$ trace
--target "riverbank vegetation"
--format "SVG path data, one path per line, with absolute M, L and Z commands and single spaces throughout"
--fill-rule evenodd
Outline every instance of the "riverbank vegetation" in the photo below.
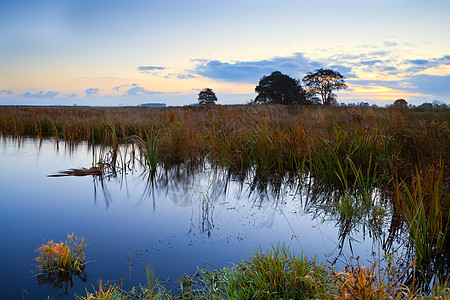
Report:
M 104 285 L 100 280 L 98 287 L 86 292 L 86 296 L 76 294 L 76 299 L 80 300 L 115 299 L 263 299 L 333 299 L 337 300 L 346 299 L 448 299 L 450 295 L 450 289 L 445 282 L 436 282 L 431 290 L 426 293 L 419 293 L 399 280 L 399 270 L 393 263 L 383 268 L 375 262 L 368 267 L 357 263 L 338 271 L 312 257 L 303 254 L 295 255 L 286 247 L 281 244 L 267 251 L 255 251 L 248 261 L 242 261 L 234 266 L 211 270 L 199 269 L 193 276 L 186 275 L 178 280 L 178 290 L 174 291 L 167 290 L 162 283 L 155 278 L 149 269 L 147 269 L 147 286 L 134 287 L 128 291 L 124 291 L 119 284 Z
M 428 295 L 442 283 L 444 287 L 450 275 L 450 243 L 448 237 L 450 222 L 449 180 L 450 140 L 449 109 L 416 110 L 399 107 L 388 108 L 266 105 L 240 105 L 232 106 L 206 105 L 195 107 L 160 108 L 129 107 L 119 108 L 63 107 L 3 107 L 0 111 L 0 133 L 3 137 L 52 139 L 58 144 L 63 142 L 71 146 L 85 140 L 92 146 L 100 147 L 102 155 L 96 159 L 96 168 L 119 166 L 124 169 L 130 160 L 140 162 L 152 175 L 159 168 L 170 168 L 177 165 L 193 169 L 205 163 L 223 168 L 237 178 L 253 177 L 256 181 L 276 183 L 295 180 L 304 185 L 310 185 L 314 195 L 309 206 L 334 215 L 344 237 L 361 219 L 372 226 L 372 233 L 379 234 L 379 219 L 385 217 L 387 210 L 392 220 L 385 247 L 399 236 L 404 237 L 408 251 L 399 264 L 403 270 L 387 277 L 390 283 L 407 288 L 409 295 L 424 293 Z M 344 287 L 335 288 L 346 295 L 354 293 L 356 280 L 361 280 L 375 290 L 371 268 L 351 266 L 333 279 L 324 276 L 320 281 L 341 282 Z M 244 290 L 253 290 L 245 282 L 251 275 L 247 266 L 221 272 L 239 279 Z M 304 273 L 298 276 L 305 286 L 313 282 Z M 261 256 L 257 261 L 263 261 L 265 257 Z

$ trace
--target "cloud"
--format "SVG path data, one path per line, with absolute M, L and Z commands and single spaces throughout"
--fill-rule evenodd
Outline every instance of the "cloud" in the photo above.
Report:
M 397 71 L 398 69 L 396 67 L 392 66 L 383 66 L 379 68 L 380 70 L 388 72 Z
M 341 65 L 328 65 L 327 68 L 337 71 L 342 74 L 345 78 L 357 78 L 357 77 L 353 72 L 352 68 Z
M 442 66 L 450 65 L 450 57 L 449 55 L 445 55 L 439 58 L 421 59 L 416 59 L 406 60 L 405 63 L 408 64 L 413 65 L 407 69 L 406 68 L 406 72 L 414 73 L 417 72 L 423 71 L 427 69 L 434 68 Z
M 376 64 L 381 63 L 383 62 L 380 60 L 366 60 L 364 61 L 360 61 L 360 64 L 371 66 L 372 66 Z
M 179 79 L 188 79 L 197 78 L 197 76 L 190 74 L 179 74 L 175 76 Z
M 77 94 L 73 93 L 69 95 L 70 98 L 74 98 L 77 97 Z
M 164 70 L 165 68 L 165 67 L 149 66 L 139 66 L 138 69 L 140 71 L 149 71 L 160 70 Z
M 412 87 L 410 89 L 420 93 L 425 94 L 439 96 L 450 97 L 450 75 L 441 76 L 420 74 L 420 75 L 409 76 L 407 79 Z
M 33 94 L 29 92 L 27 92 L 21 97 L 30 98 L 53 98 L 58 95 L 59 95 L 59 92 L 49 91 L 48 90 L 45 94 L 43 91 L 39 91 L 38 93 Z
M 157 71 L 161 71 L 166 69 L 165 67 L 153 66 L 140 66 L 139 65 L 138 70 L 141 74 L 155 74 Z
M 85 92 L 86 96 L 88 96 L 99 95 L 97 94 L 101 91 L 100 90 L 99 88 L 87 88 L 89 89 L 85 89 L 84 94 Z
M 414 60 L 407 60 L 407 63 L 410 63 L 416 65 L 424 65 L 429 63 L 429 60 L 421 59 L 416 59 Z
M 398 45 L 396 42 L 386 41 L 383 42 L 384 46 L 389 47 L 394 47 Z
M 2 94 L 11 95 L 14 94 L 9 90 L 0 90 L 1 95 Z
M 148 94 L 159 94 L 162 92 L 150 91 L 142 87 L 140 87 L 136 84 L 132 84 L 133 87 L 129 89 L 124 93 L 129 96 L 139 95 Z
M 238 61 L 230 63 L 217 60 L 207 60 L 201 59 L 193 60 L 197 65 L 192 71 L 194 74 L 209 78 L 232 82 L 243 82 L 254 83 L 264 76 L 269 75 L 276 70 L 294 77 L 298 77 L 300 74 L 327 66 L 324 64 L 319 62 L 315 62 L 303 56 L 303 53 L 295 53 L 294 55 L 286 57 L 275 57 L 271 59 L 255 61 Z
M 133 87 L 138 86 L 138 84 L 134 83 L 132 84 L 122 84 L 118 86 L 113 87 L 114 90 L 118 92 L 119 92 L 121 88 L 126 87 L 134 86 Z

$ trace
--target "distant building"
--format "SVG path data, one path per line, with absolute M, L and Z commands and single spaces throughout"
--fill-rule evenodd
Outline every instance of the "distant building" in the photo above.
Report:
M 166 107 L 166 104 L 164 103 L 146 103 L 142 104 L 138 105 L 138 106 L 143 107 Z

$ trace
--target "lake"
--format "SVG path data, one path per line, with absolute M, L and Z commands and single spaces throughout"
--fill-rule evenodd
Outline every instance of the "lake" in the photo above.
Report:
M 193 169 L 182 166 L 165 169 L 160 166 L 152 179 L 138 164 L 114 176 L 81 176 L 47 177 L 72 168 L 91 167 L 99 150 L 84 143 L 70 146 L 50 140 L 16 139 L 2 138 L 0 142 L 0 227 L 2 267 L 1 280 L 2 298 L 44 299 L 48 296 L 59 299 L 73 299 L 74 292 L 86 296 L 85 289 L 97 288 L 99 280 L 116 282 L 123 279 L 125 289 L 146 282 L 145 268 L 149 265 L 162 282 L 167 280 L 166 288 L 176 290 L 175 280 L 186 274 L 194 274 L 198 268 L 225 267 L 250 257 L 252 251 L 269 248 L 283 242 L 298 254 L 302 251 L 341 266 L 358 256 L 363 263 L 384 254 L 390 221 L 389 207 L 377 224 L 379 233 L 374 235 L 368 218 L 362 217 L 350 226 L 343 226 L 339 218 L 321 205 L 315 205 L 311 198 L 318 196 L 307 188 L 312 179 L 301 182 L 285 180 L 279 184 L 266 183 L 250 175 L 243 178 L 229 175 L 227 171 L 207 164 Z M 85 250 L 88 263 L 85 269 L 86 278 L 73 277 L 71 282 L 42 282 L 38 277 L 35 259 L 37 255 L 36 249 L 48 240 L 61 241 L 70 233 L 85 238 L 88 244 Z

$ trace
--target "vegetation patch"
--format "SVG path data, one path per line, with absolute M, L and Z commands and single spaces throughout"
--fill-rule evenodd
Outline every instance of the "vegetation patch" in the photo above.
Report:
M 44 244 L 36 250 L 39 254 L 39 255 L 36 259 L 38 269 L 42 272 L 46 273 L 65 272 L 82 273 L 86 263 L 84 250 L 86 245 L 84 238 L 77 238 L 73 232 L 70 236 L 68 233 L 66 240 L 63 242 L 56 243 L 52 240 Z

